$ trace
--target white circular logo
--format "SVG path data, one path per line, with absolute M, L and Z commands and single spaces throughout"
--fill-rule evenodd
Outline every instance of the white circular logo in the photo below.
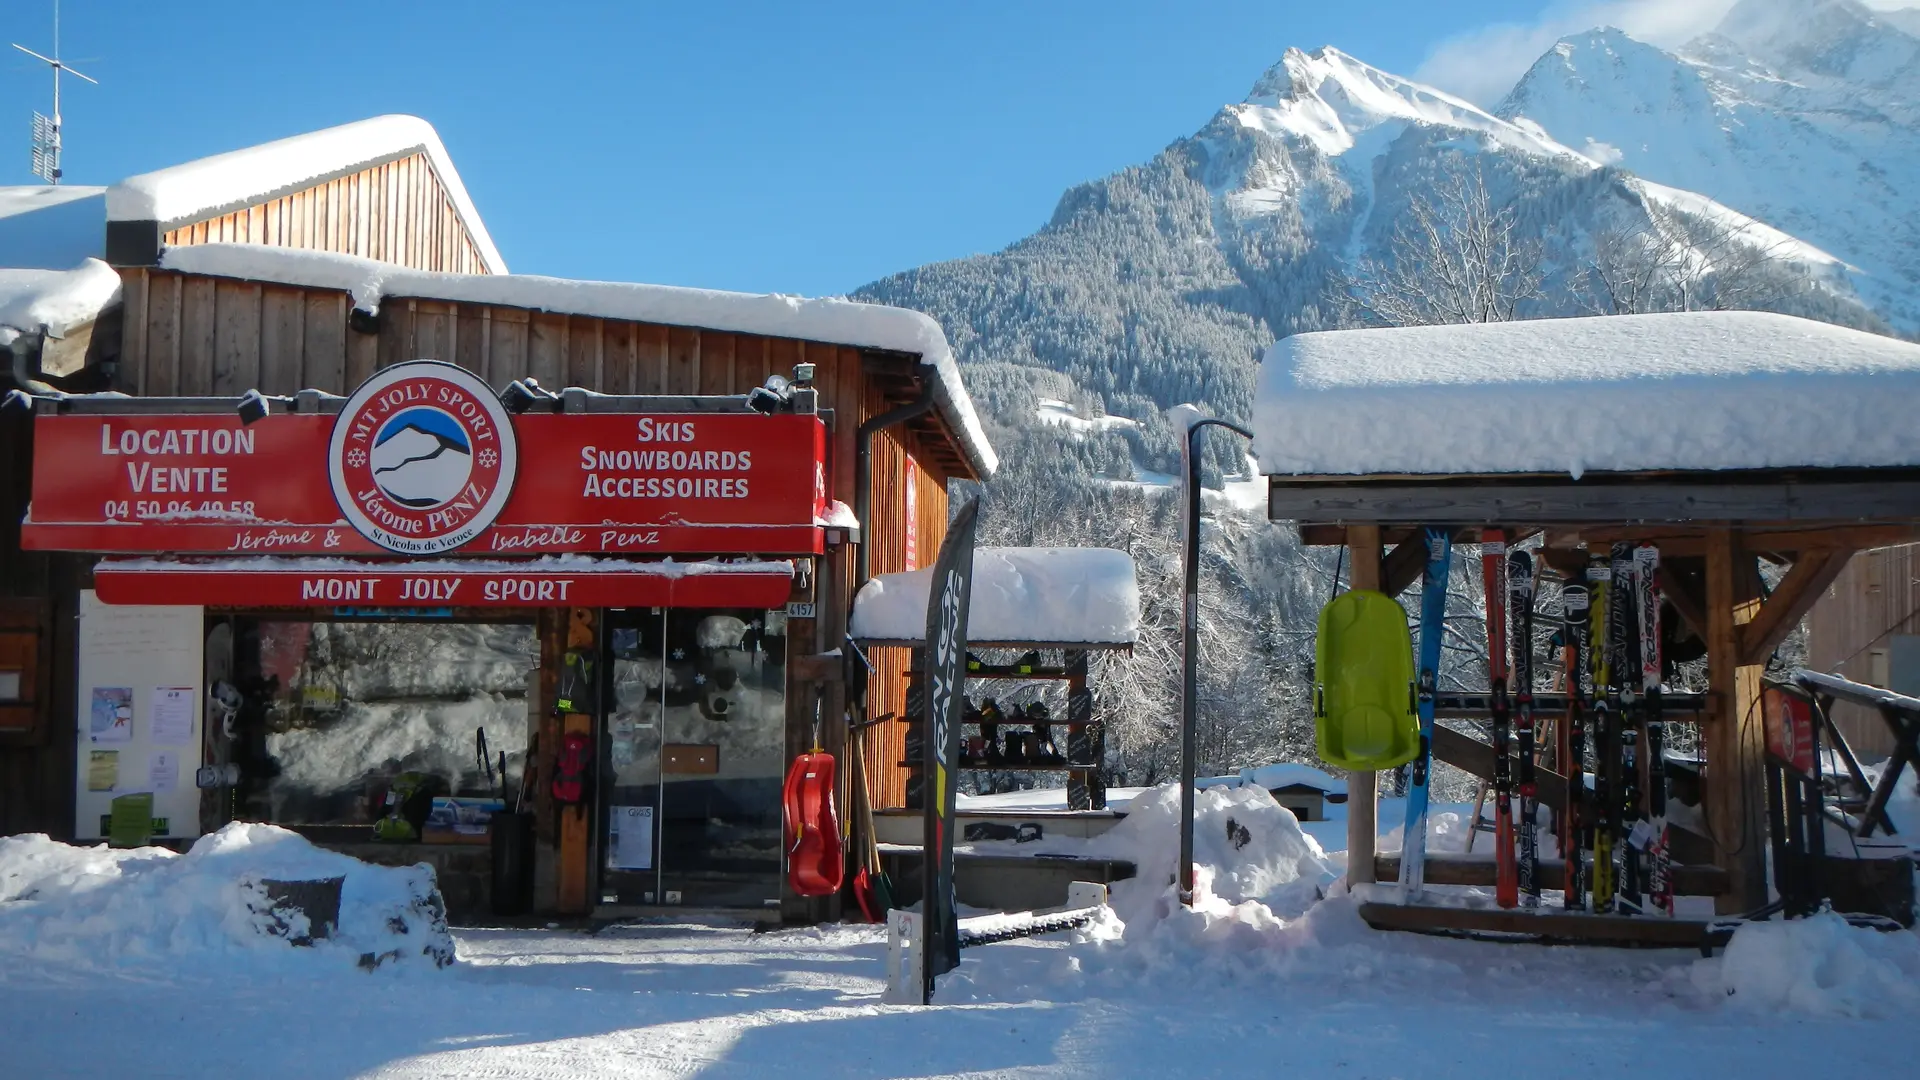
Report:
M 436 554 L 463 546 L 494 522 L 510 496 L 517 471 L 517 446 L 511 419 L 490 387 L 471 372 L 448 363 L 420 359 L 380 370 L 352 393 L 336 419 L 329 444 L 328 463 L 332 492 L 345 519 L 362 535 L 385 550 L 414 555 Z

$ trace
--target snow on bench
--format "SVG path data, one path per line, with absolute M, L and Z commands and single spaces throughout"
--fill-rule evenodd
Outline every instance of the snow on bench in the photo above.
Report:
M 1104 548 L 982 548 L 975 549 L 968 632 L 969 642 L 1129 645 L 1137 638 L 1140 606 L 1134 562 L 1125 552 Z M 850 633 L 858 641 L 917 642 L 925 638 L 928 599 L 934 571 L 930 568 L 874 577 L 856 596 Z

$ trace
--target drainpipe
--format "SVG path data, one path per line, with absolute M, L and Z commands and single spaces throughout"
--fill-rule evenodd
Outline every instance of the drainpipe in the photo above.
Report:
M 933 377 L 923 378 L 919 398 L 871 418 L 857 428 L 857 447 L 855 489 L 855 514 L 861 529 L 855 592 L 871 578 L 871 543 L 870 539 L 871 495 L 871 443 L 873 435 L 880 431 L 925 414 L 935 406 Z
M 32 359 L 44 336 L 16 330 L 10 327 L 0 327 L 0 348 L 5 348 L 11 358 L 11 377 L 16 387 L 24 392 L 32 394 L 44 394 L 57 392 L 54 387 L 32 377 Z

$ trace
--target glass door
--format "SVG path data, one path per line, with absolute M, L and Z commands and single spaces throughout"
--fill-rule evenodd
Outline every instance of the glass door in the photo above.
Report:
M 781 875 L 781 786 L 785 764 L 786 633 L 783 612 L 730 609 L 608 611 L 606 780 L 603 895 L 618 903 L 737 908 L 778 907 Z
M 661 793 L 661 722 L 666 650 L 664 609 L 649 609 L 615 609 L 605 612 L 602 637 L 604 643 L 601 684 L 605 718 L 600 756 L 603 797 L 598 800 L 604 821 L 600 841 L 603 902 L 624 905 L 661 903 L 659 832 Z

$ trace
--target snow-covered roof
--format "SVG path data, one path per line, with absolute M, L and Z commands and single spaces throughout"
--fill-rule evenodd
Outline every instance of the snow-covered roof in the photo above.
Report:
M 0 269 L 0 346 L 8 345 L 21 333 L 47 333 L 56 338 L 64 337 L 72 330 L 94 320 L 121 297 L 121 277 L 106 264 L 91 257 L 72 270 Z
M 1265 355 L 1254 411 L 1255 447 L 1262 473 L 1273 475 L 1459 474 L 1738 469 L 1801 467 L 1884 467 L 1920 465 L 1920 345 L 1804 319 L 1761 312 L 1696 312 L 1306 333 L 1280 340 Z
M 106 189 L 107 219 L 117 221 L 158 221 L 164 227 L 209 218 L 305 189 L 416 152 L 426 156 L 490 272 L 503 274 L 508 271 L 434 128 L 422 118 L 404 115 L 384 115 L 220 154 L 128 178 Z
M 1044 643 L 1125 645 L 1136 641 L 1141 614 L 1134 562 L 1126 552 L 1104 548 L 981 548 L 976 549 L 967 636 L 970 642 Z M 849 633 L 858 640 L 903 642 L 924 640 L 933 569 L 879 575 L 864 584 L 855 600 Z
M 1343 796 L 1347 793 L 1347 783 L 1311 765 L 1288 762 L 1241 769 L 1238 773 L 1195 779 L 1196 787 L 1203 789 L 1217 787 L 1257 787 L 1271 791 L 1297 786 L 1315 789 L 1328 795 Z
M 0 266 L 63 271 L 86 259 L 104 256 L 105 234 L 104 188 L 75 185 L 36 185 L 28 186 L 0 186 Z
M 964 387 L 952 351 L 937 321 L 919 311 L 834 298 L 810 299 L 781 294 L 749 294 L 660 285 L 587 281 L 528 275 L 468 275 L 420 271 L 348 255 L 243 244 L 206 244 L 168 248 L 162 255 L 161 266 L 185 272 L 349 291 L 357 307 L 376 311 L 384 296 L 443 299 L 867 347 L 917 355 L 931 371 L 936 404 L 977 473 L 984 479 L 997 469 L 997 458 Z

